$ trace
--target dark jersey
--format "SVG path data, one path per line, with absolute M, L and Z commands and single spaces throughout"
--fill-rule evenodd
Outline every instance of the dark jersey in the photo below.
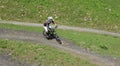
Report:
M 49 26 L 52 22 L 54 25 L 54 21 L 52 20 L 48 20 L 44 23 L 44 26 L 50 27 Z

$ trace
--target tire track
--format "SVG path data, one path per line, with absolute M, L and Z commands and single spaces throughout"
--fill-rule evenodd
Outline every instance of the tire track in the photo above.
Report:
M 90 61 L 92 63 L 97 64 L 101 66 L 120 66 L 120 59 L 115 59 L 111 57 L 102 56 L 98 54 L 91 52 L 85 50 L 80 48 L 80 47 L 77 46 L 73 43 L 67 40 L 65 40 L 63 39 L 64 44 L 62 45 L 58 44 L 55 40 L 46 40 L 42 35 L 42 34 L 35 32 L 24 31 L 12 30 L 4 29 L 0 29 L 0 39 L 7 39 L 12 40 L 25 41 L 35 43 L 45 44 L 50 46 L 54 47 L 63 51 L 65 51 L 78 56 L 83 59 Z M 0 60 L 4 60 L 4 58 L 1 59 L 0 57 Z M 6 63 L 5 61 L 4 63 Z
M 62 25 L 58 27 L 59 29 L 70 30 L 78 31 L 83 32 L 89 32 L 93 33 L 102 34 L 110 35 L 120 37 L 120 33 L 109 32 L 107 31 L 94 29 L 88 28 L 82 28 L 78 27 L 64 26 Z M 4 23 L 11 24 L 20 25 L 31 26 L 42 27 L 43 25 L 42 24 L 32 23 L 20 22 L 10 21 L 0 20 L 0 23 Z

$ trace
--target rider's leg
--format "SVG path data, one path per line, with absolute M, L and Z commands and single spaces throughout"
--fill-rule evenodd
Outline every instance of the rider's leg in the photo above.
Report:
M 46 34 L 48 31 L 48 29 L 45 25 L 44 27 Z
M 44 29 L 47 35 L 48 35 L 48 30 L 47 26 L 44 26 Z

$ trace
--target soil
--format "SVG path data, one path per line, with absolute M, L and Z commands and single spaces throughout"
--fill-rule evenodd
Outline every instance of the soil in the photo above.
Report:
M 118 58 L 116 58 L 105 56 L 100 55 L 94 52 L 92 52 L 88 50 L 83 49 L 77 46 L 72 42 L 70 40 L 64 39 L 62 37 L 62 40 L 64 44 L 60 45 L 62 44 L 58 44 L 55 40 L 48 40 L 45 38 L 44 37 L 41 33 L 33 32 L 29 31 L 17 30 L 4 29 L 0 29 L 0 39 L 14 40 L 21 41 L 30 42 L 34 44 L 36 43 L 39 44 L 43 44 L 51 46 L 61 50 L 64 51 L 68 52 L 74 55 L 78 56 L 83 59 L 86 60 L 90 61 L 92 63 L 102 66 L 120 66 L 120 59 Z M 13 59 L 9 53 L 8 54 L 4 53 L 2 54 L 0 54 L 0 66 L 38 66 L 38 64 L 28 64 L 25 62 L 23 63 L 17 60 L 18 59 Z

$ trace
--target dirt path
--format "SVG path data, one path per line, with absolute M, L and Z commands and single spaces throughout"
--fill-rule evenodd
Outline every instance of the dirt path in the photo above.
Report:
M 36 43 L 45 44 L 51 46 L 52 46 L 61 50 L 66 51 L 81 57 L 83 59 L 90 61 L 92 63 L 97 64 L 101 66 L 120 66 L 120 59 L 115 59 L 111 57 L 102 56 L 92 52 L 90 52 L 80 48 L 80 47 L 77 46 L 73 43 L 68 40 L 65 40 L 63 39 L 64 44 L 62 45 L 58 44 L 55 40 L 46 40 L 43 36 L 43 35 L 39 33 L 26 31 L 10 30 L 4 29 L 0 29 L 0 39 L 8 39 L 12 40 L 25 41 Z M 3 55 L 0 55 L 0 64 L 2 64 L 2 66 L 8 66 L 8 65 L 5 64 L 9 64 L 9 66 L 15 66 L 14 65 L 18 64 L 18 66 L 27 66 L 27 64 L 23 63 L 19 63 L 18 61 L 12 60 L 16 62 L 14 62 L 7 60 L 9 59 L 8 56 L 4 56 L 3 58 Z M 28 65 L 31 66 L 38 66 L 36 65 Z
M 110 32 L 102 30 L 98 30 L 89 28 L 84 28 L 76 27 L 64 26 L 62 25 L 58 27 L 60 29 L 71 30 L 83 32 L 90 32 L 100 34 L 105 34 L 115 36 L 119 36 L 120 38 L 120 34 L 118 33 Z M 13 24 L 19 25 L 32 26 L 42 27 L 43 25 L 42 24 L 32 23 L 28 23 L 24 22 L 26 23 L 22 22 L 8 21 L 0 20 L 0 23 L 4 23 Z

